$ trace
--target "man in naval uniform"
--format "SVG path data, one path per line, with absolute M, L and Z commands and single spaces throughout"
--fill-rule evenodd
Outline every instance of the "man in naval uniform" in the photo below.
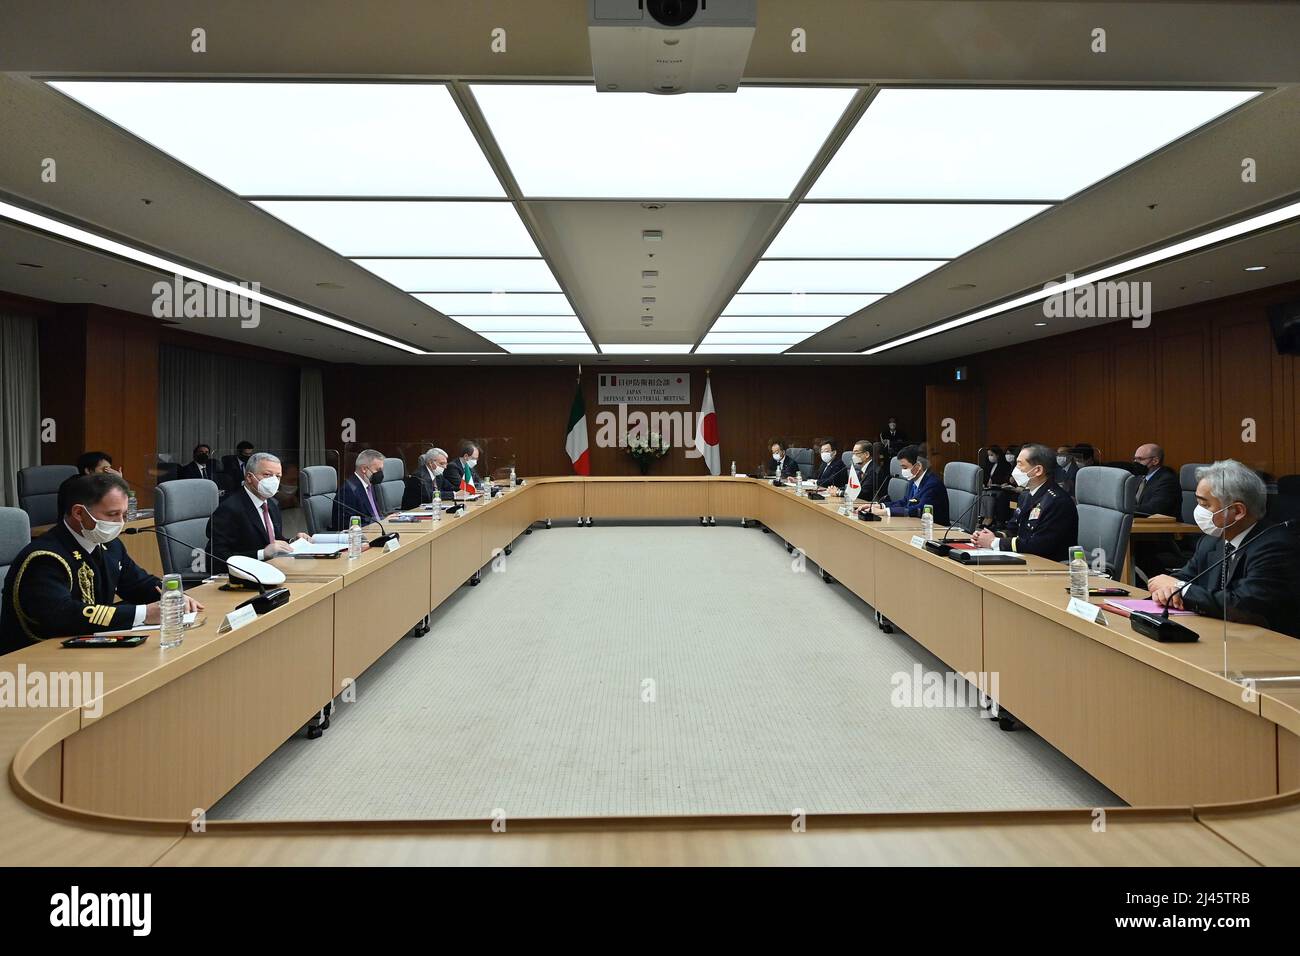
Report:
M 972 537 L 975 546 L 1025 554 L 1033 554 L 1059 561 L 1067 560 L 1070 546 L 1078 544 L 1078 516 L 1074 499 L 1056 484 L 1054 477 L 1056 464 L 1054 451 L 1043 444 L 1028 444 L 1021 448 L 1011 477 L 1023 490 L 1019 498 L 1017 511 L 1001 534 L 983 528 Z
M 59 521 L 48 531 L 31 542 L 16 556 L 4 583 L 0 622 L 0 654 L 12 651 L 46 640 L 160 623 L 160 579 L 136 565 L 117 538 L 123 528 L 129 488 L 122 478 L 108 472 L 71 477 L 59 487 Z M 201 610 L 203 606 L 186 595 L 186 611 Z

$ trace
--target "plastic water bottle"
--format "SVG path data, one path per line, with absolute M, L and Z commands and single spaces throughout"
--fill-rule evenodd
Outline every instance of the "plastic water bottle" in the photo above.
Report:
M 516 486 L 517 482 L 516 471 L 514 466 L 512 465 L 509 472 L 509 486 L 512 488 Z
M 163 580 L 163 590 L 160 599 L 160 647 L 166 649 L 182 644 L 184 628 L 185 599 L 183 594 L 181 577 L 177 574 L 168 574 Z
M 735 460 L 731 460 L 730 473 L 731 477 L 736 477 L 737 473 Z
M 933 506 L 929 505 L 925 505 L 923 511 L 922 520 L 922 534 L 925 540 L 930 541 L 934 541 L 934 527 Z
M 348 533 L 348 553 L 349 559 L 354 559 L 359 558 L 362 552 L 363 538 L 363 533 L 359 516 L 352 516 Z
M 796 469 L 795 478 L 795 486 L 796 496 L 803 497 L 802 478 L 801 471 Z
M 443 510 L 441 504 L 441 493 L 435 489 L 434 496 L 432 501 L 433 517 L 433 521 L 438 522 L 441 520 Z
M 1071 549 L 1071 555 L 1069 565 L 1070 596 L 1087 602 L 1089 588 L 1088 581 L 1088 565 L 1085 558 L 1085 553 L 1082 547 L 1076 546 Z
M 126 520 L 134 520 L 138 514 L 138 502 L 137 497 L 134 491 L 129 491 L 128 498 Z

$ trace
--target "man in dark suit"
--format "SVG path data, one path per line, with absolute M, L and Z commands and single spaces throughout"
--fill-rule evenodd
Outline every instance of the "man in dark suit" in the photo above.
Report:
M 1048 445 L 1026 444 L 1019 451 L 1011 479 L 1023 489 L 1019 498 L 1018 509 L 1001 534 L 983 528 L 974 534 L 972 540 L 976 547 L 1036 555 L 1059 561 L 1067 560 L 1070 547 L 1078 543 L 1078 519 L 1075 501 L 1054 481 L 1055 457 Z
M 224 498 L 208 523 L 208 533 L 217 562 L 215 573 L 226 572 L 225 559 L 237 555 L 266 560 L 292 551 L 292 546 L 284 537 L 280 508 L 273 498 L 278 491 L 282 468 L 280 459 L 262 451 L 250 457 L 241 487 Z
M 1196 522 L 1205 533 L 1188 563 L 1172 575 L 1156 575 L 1149 580 L 1148 587 L 1156 603 L 1216 618 L 1224 617 L 1226 604 L 1228 620 L 1256 624 L 1300 639 L 1300 544 L 1292 527 L 1266 519 L 1267 491 L 1262 479 L 1245 465 L 1230 459 L 1197 469 Z
M 238 443 L 236 447 L 236 454 L 223 456 L 221 460 L 221 466 L 219 486 L 227 493 L 238 489 L 243 482 L 248 462 L 254 451 L 254 445 L 250 442 L 245 440 Z
M 770 441 L 770 457 L 763 472 L 769 477 L 792 478 L 797 470 L 797 466 L 793 458 L 788 454 L 786 442 L 781 439 L 775 438 Z
M 194 448 L 192 461 L 179 469 L 178 478 L 185 479 L 206 479 L 216 482 L 214 467 L 211 458 L 211 447 L 205 443 L 200 443 Z
M 1158 514 L 1178 518 L 1181 510 L 1181 484 L 1175 471 L 1164 464 L 1164 451 L 1162 447 L 1153 443 L 1148 443 L 1139 447 L 1134 454 L 1134 462 L 1146 470 L 1138 486 L 1136 515 L 1142 517 Z
M 383 480 L 384 455 L 375 449 L 365 449 L 357 455 L 354 475 L 345 481 L 336 498 L 334 509 L 334 528 L 344 532 L 350 525 L 352 517 L 359 516 L 363 528 L 384 518 L 383 508 L 379 503 L 374 486 Z
M 900 475 L 909 483 L 902 499 L 884 504 L 875 503 L 863 506 L 857 510 L 870 510 L 877 514 L 904 517 L 921 517 L 927 505 L 931 506 L 935 523 L 947 525 L 949 521 L 947 490 L 941 478 L 930 470 L 928 460 L 919 445 L 910 445 L 900 450 L 897 456 L 902 470 Z
M 419 492 L 418 500 L 409 504 L 404 500 L 403 507 L 409 507 L 429 503 L 435 500 L 453 500 L 455 489 L 445 475 L 449 456 L 445 450 L 434 447 L 420 456 L 417 469 L 413 477 Z
M 4 583 L 3 604 L 0 610 L 0 654 L 14 651 L 44 640 L 159 624 L 160 579 L 142 569 L 130 558 L 118 537 L 124 525 L 129 488 L 116 474 L 97 473 L 69 478 L 59 487 L 58 504 L 61 521 L 29 543 L 15 558 Z M 202 610 L 202 605 L 186 596 L 186 610 Z
M 820 462 L 817 477 L 817 485 L 819 489 L 842 488 L 847 480 L 848 470 L 844 462 L 836 438 L 826 438 L 820 445 L 819 452 Z
M 462 443 L 459 458 L 448 463 L 446 467 L 445 476 L 456 491 L 460 491 L 463 479 L 468 478 L 468 482 L 476 490 L 482 491 L 482 481 L 476 469 L 480 458 L 480 448 L 472 442 L 467 441 Z
M 885 446 L 888 459 L 898 455 L 903 448 L 907 446 L 907 439 L 905 434 L 898 426 L 896 418 L 891 416 L 879 437 L 881 443 Z
M 1055 458 L 1056 465 L 1054 479 L 1057 485 L 1067 494 L 1073 497 L 1075 493 L 1075 483 L 1079 467 L 1072 453 L 1072 446 L 1058 446 Z

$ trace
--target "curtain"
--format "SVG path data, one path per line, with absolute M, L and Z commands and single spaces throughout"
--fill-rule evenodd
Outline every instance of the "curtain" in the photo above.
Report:
M 299 413 L 298 430 L 300 446 L 299 467 L 327 464 L 325 445 L 325 415 L 322 371 L 318 368 L 303 367 L 300 372 L 299 387 Z
M 163 344 L 159 354 L 158 453 L 181 465 L 189 461 L 195 444 L 209 442 L 215 458 L 234 454 L 237 442 L 248 440 L 259 450 L 271 452 L 288 464 L 295 462 L 298 456 L 299 388 L 297 367 Z
M 40 429 L 39 351 L 37 323 L 33 317 L 0 313 L 0 506 L 18 507 L 17 472 L 20 468 L 41 464 Z

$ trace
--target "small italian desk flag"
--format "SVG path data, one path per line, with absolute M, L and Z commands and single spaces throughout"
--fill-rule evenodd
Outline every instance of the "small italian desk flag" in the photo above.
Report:
M 590 475 L 590 467 L 585 406 L 581 390 L 581 371 L 579 365 L 579 376 L 569 417 L 565 445 L 566 451 L 571 461 L 573 474 Z

